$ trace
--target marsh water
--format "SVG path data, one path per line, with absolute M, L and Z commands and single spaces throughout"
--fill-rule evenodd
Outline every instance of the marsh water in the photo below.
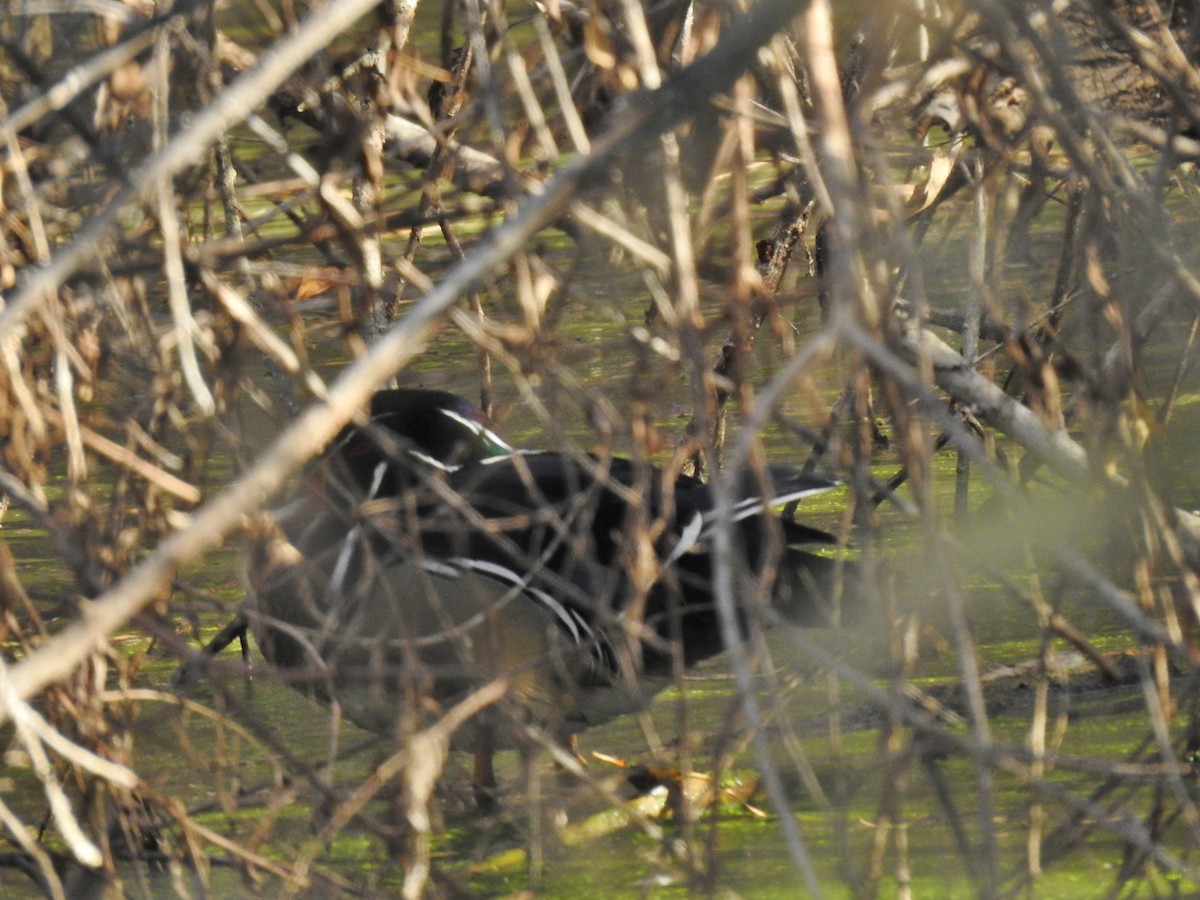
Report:
M 476 810 L 469 789 L 469 760 L 453 753 L 443 780 L 435 855 L 443 886 L 491 897 L 535 887 L 539 897 L 674 895 L 697 891 L 751 897 L 797 897 L 802 885 L 773 811 L 753 784 L 758 776 L 726 661 L 720 656 L 661 696 L 645 716 L 624 718 L 582 735 L 593 784 L 565 777 L 543 753 L 502 755 L 500 807 L 487 815 Z M 330 712 L 278 684 L 259 662 L 253 683 L 229 676 L 223 695 L 201 687 L 181 701 L 169 684 L 178 661 L 135 631 L 113 641 L 120 654 L 147 654 L 128 695 L 134 766 L 160 796 L 179 797 L 196 821 L 287 864 L 318 850 L 311 842 L 329 813 L 312 782 L 353 787 L 393 751 L 386 742 L 330 720 Z M 804 648 L 811 640 L 886 688 L 894 655 L 892 630 L 877 624 L 839 631 L 771 634 L 758 682 L 776 759 L 817 875 L 833 896 L 851 896 L 877 841 L 882 787 L 893 759 L 880 743 L 885 715 L 848 681 L 837 682 Z M 911 888 L 914 896 L 974 896 L 972 852 L 957 841 L 976 842 L 979 823 L 972 818 L 976 768 L 956 755 L 906 779 L 902 815 L 888 839 L 906 844 L 906 870 L 897 872 L 885 860 L 882 892 Z M 636 283 L 577 277 L 555 314 L 554 340 L 573 377 L 615 399 L 628 395 L 636 369 L 625 347 L 648 302 Z M 1052 704 L 1058 752 L 1074 760 L 1122 761 L 1145 749 L 1148 732 L 1144 701 L 1137 685 L 1121 689 L 1057 690 Z M 924 688 L 958 680 L 961 660 L 949 649 L 945 611 L 934 597 L 921 551 L 921 529 L 893 505 L 883 505 L 879 533 L 888 548 L 900 593 L 919 615 L 923 647 L 909 681 Z M 697 820 L 686 827 L 665 814 L 640 828 L 614 812 L 607 791 L 627 791 L 622 766 L 662 758 L 651 751 L 666 745 L 678 759 L 681 742 L 691 769 L 729 784 L 717 801 L 697 808 Z M 1038 659 L 1042 632 L 1024 600 L 983 569 L 972 580 L 967 602 L 980 666 L 985 672 Z M 397 826 L 396 800 L 384 798 L 369 806 L 369 825 L 350 825 L 319 854 L 321 868 L 371 894 L 398 891 L 403 871 L 391 859 L 387 835 Z M 189 590 L 175 600 L 180 631 L 195 639 L 185 620 L 193 618 L 206 638 L 234 612 L 243 594 L 240 551 L 236 541 L 181 575 Z M 73 588 L 43 537 L 18 510 L 10 510 L 3 525 L 29 590 L 42 601 L 50 630 L 69 615 Z M 523 447 L 556 446 L 563 434 L 585 449 L 603 440 L 576 407 L 562 403 L 552 428 L 525 405 L 505 373 L 496 373 L 498 427 Z M 1179 405 L 1155 464 L 1178 506 L 1200 506 L 1200 489 L 1192 466 L 1200 433 L 1200 401 L 1195 394 Z M 402 384 L 433 386 L 477 394 L 476 353 L 460 335 L 447 329 L 400 379 Z M 992 826 L 1002 873 L 1024 870 L 1031 795 L 998 776 Z M 1076 897 L 1094 893 L 1093 859 L 1119 860 L 1119 840 L 1100 829 L 1087 837 L 1090 850 L 1053 865 L 1037 883 L 1037 897 Z M 1104 651 L 1134 650 L 1136 643 L 1118 620 L 1083 593 L 1066 591 L 1063 612 Z M 1028 736 L 1032 713 L 1032 681 L 1018 685 L 990 722 L 995 738 L 1021 746 Z M 993 543 L 1000 558 L 1009 522 L 989 521 L 990 489 L 975 485 L 961 540 Z M 688 384 L 678 375 L 664 379 L 654 407 L 657 425 L 666 436 L 679 433 L 687 422 Z M 196 872 L 151 870 L 129 874 L 128 889 L 158 895 L 198 884 Z M 838 531 L 847 497 L 844 489 L 806 502 L 799 515 L 810 523 Z M 36 785 L 14 768 L 7 777 L 7 801 L 34 822 L 44 801 Z M 954 515 L 954 454 L 940 453 L 934 475 L 941 516 Z M 250 887 L 237 870 L 216 865 L 203 876 L 210 896 L 237 896 Z M 248 449 L 269 440 L 277 424 L 253 408 L 243 419 Z M 1063 789 L 1085 796 L 1092 771 L 1067 765 L 1054 778 Z M 766 445 L 773 462 L 794 462 L 797 445 L 784 435 L 767 433 Z M 788 310 L 798 335 L 820 327 L 814 304 Z M 841 383 L 836 361 L 818 375 L 823 400 L 831 406 Z M 888 479 L 900 465 L 893 449 L 881 449 L 874 462 L 878 478 Z M 1073 535 L 1094 547 L 1120 539 L 1099 527 Z M 791 400 L 788 412 L 813 426 L 810 397 Z M 21 891 L 24 877 L 0 870 L 0 890 Z M 766 372 L 777 352 L 764 337 L 757 362 Z M 292 409 L 286 383 L 273 412 L 284 419 Z M 957 797 L 956 823 L 937 791 Z M 1035 285 L 1046 273 L 1025 271 L 1019 277 Z M 343 362 L 331 357 L 320 368 L 331 375 Z M 501 301 L 490 314 L 520 316 Z M 269 397 L 273 375 L 257 382 Z M 316 893 L 339 893 L 335 879 Z
M 995 772 L 990 822 L 979 821 L 979 770 L 966 757 L 895 737 L 888 709 L 827 663 L 826 653 L 880 692 L 896 689 L 900 639 L 917 645 L 903 682 L 944 700 L 952 724 L 963 709 L 948 692 L 963 678 L 964 653 L 952 643 L 953 618 L 927 551 L 928 526 L 892 502 L 881 505 L 877 530 L 904 625 L 880 617 L 838 630 L 774 630 L 757 650 L 756 682 L 773 760 L 817 878 L 831 897 L 861 894 L 875 865 L 878 893 L 931 897 L 976 896 L 984 840 L 992 840 L 999 881 L 1022 894 L 1034 810 L 1053 828 L 1090 819 L 1047 852 L 1033 896 L 1070 898 L 1108 893 L 1128 855 L 1097 794 L 1111 770 L 1146 768 L 1121 799 L 1142 814 L 1157 801 L 1149 785 L 1155 759 L 1143 680 L 1118 687 L 1068 675 L 1080 663 L 1076 647 L 1047 635 L 1019 586 L 1031 570 L 1028 549 L 1057 540 L 1079 545 L 1120 583 L 1128 542 L 1100 502 L 1049 503 L 1045 522 L 1013 522 L 982 479 L 973 478 L 965 518 L 955 520 L 956 457 L 951 448 L 935 456 L 933 520 L 953 534 L 967 564 L 964 602 L 973 660 L 992 680 L 991 737 L 1020 748 L 1030 740 L 1041 676 L 1025 664 L 1050 657 L 1068 674 L 1053 683 L 1048 709 L 1054 759 L 1040 793 L 1009 772 Z M 718 657 L 686 675 L 642 716 L 628 716 L 581 735 L 586 775 L 564 774 L 545 749 L 500 755 L 498 808 L 481 813 L 470 794 L 470 758 L 452 752 L 439 791 L 433 850 L 437 888 L 447 896 L 685 896 L 796 897 L 805 891 L 775 810 L 756 783 L 761 775 L 726 657 Z M 211 869 L 131 864 L 121 873 L 130 896 L 286 894 L 287 879 L 254 881 L 232 864 L 214 834 L 290 869 L 310 860 L 313 896 L 396 894 L 403 882 L 403 816 L 393 792 L 382 792 L 326 845 L 321 835 L 339 805 L 396 747 L 360 731 L 278 682 L 253 649 L 254 680 L 241 675 L 235 649 L 225 651 L 223 691 L 203 683 L 181 696 L 171 685 L 178 657 L 135 629 L 111 641 L 128 666 L 103 684 L 134 766 L 155 798 L 173 798 L 206 835 L 158 822 L 176 850 L 189 839 L 209 852 Z M 647 367 L 637 335 L 651 301 L 642 277 L 607 265 L 604 247 L 577 249 L 553 232 L 535 248 L 560 279 L 540 331 L 521 357 L 493 359 L 496 426 L 520 447 L 630 450 L 627 419 L 632 399 L 648 408 L 666 461 L 692 415 L 687 369 L 663 360 Z M 268 443 L 305 400 L 295 382 L 260 361 L 248 361 L 247 389 L 227 423 L 235 438 L 216 446 L 208 469 L 216 492 Z M 238 537 L 181 574 L 166 615 L 179 634 L 197 647 L 231 617 L 244 595 L 243 548 Z M 1152 482 L 1168 505 L 1200 509 L 1200 367 L 1192 366 L 1171 416 L 1153 436 L 1147 459 Z M 54 547 L 18 507 L 3 518 L 3 534 L 50 633 L 77 615 L 77 589 Z M 1062 583 L 1051 586 L 1059 611 L 1101 651 L 1140 666 L 1139 645 L 1122 620 L 1085 589 Z M 447 326 L 399 381 L 479 395 L 479 355 L 461 333 Z M 696 802 L 690 823 L 671 815 L 660 793 L 636 800 L 642 820 L 613 799 L 631 797 L 628 768 L 667 762 L 697 779 L 716 778 L 715 799 Z M 922 250 L 930 303 L 955 309 L 965 292 L 965 240 L 949 223 Z M 1036 260 L 1006 270 L 996 290 L 1017 297 L 1045 298 L 1053 281 L 1060 224 L 1052 211 L 1040 226 Z M 818 431 L 844 388 L 846 362 L 833 357 L 783 404 L 790 418 Z M 333 302 L 303 308 L 314 368 L 329 380 L 348 362 Z M 0 782 L 5 802 L 29 824 L 45 821 L 45 796 L 19 755 L 12 755 Z M 797 513 L 803 521 L 842 534 L 848 488 L 808 500 Z M 779 312 L 798 342 L 820 329 L 820 310 L 798 277 L 794 302 Z M 1169 382 L 1187 342 L 1187 321 L 1157 345 L 1148 380 Z M 762 437 L 770 461 L 802 465 L 810 447 L 773 423 Z M 768 328 L 759 335 L 746 381 L 760 385 L 777 369 L 784 351 Z M 500 292 L 483 296 L 489 318 L 524 326 L 527 314 Z M 714 347 L 725 331 L 722 286 L 712 283 L 704 299 Z M 873 474 L 884 482 L 902 465 L 894 443 L 875 452 Z M 0 868 L 0 896 L 26 895 L 31 882 L 13 869 Z M 753 212 L 755 232 L 769 233 L 780 206 L 767 202 Z M 1170 876 L 1150 876 L 1146 892 L 1189 892 Z M 1182 857 L 1195 849 L 1170 829 L 1155 838 Z M 1185 708 L 1167 725 L 1176 744 L 1188 720 Z M 283 335 L 292 309 L 264 312 Z M 602 407 L 578 402 L 583 395 L 612 403 L 612 432 Z M 543 415 L 516 386 L 517 374 L 546 409 Z M 453 259 L 430 232 L 430 258 Z M 1146 384 L 1147 396 L 1161 396 L 1162 384 Z M 1174 685 L 1186 697 L 1186 672 Z

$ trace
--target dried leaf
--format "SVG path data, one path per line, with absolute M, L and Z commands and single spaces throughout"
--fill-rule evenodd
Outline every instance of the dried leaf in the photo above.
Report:
M 953 141 L 948 144 L 934 149 L 931 156 L 925 181 L 916 185 L 906 204 L 910 214 L 918 213 L 930 207 L 939 197 L 957 162 L 961 146 L 961 141 Z

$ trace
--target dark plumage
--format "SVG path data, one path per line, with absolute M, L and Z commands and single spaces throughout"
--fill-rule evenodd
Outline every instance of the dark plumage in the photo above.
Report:
M 273 514 L 273 524 L 252 551 L 247 617 L 266 658 L 323 700 L 337 699 L 347 717 L 372 731 L 389 732 L 403 719 L 413 724 L 497 676 L 510 678 L 509 709 L 565 735 L 641 706 L 668 681 L 675 646 L 688 665 L 723 649 L 711 592 L 713 561 L 708 542 L 714 499 L 705 483 L 621 458 L 516 452 L 486 427 L 470 402 L 444 391 L 379 391 L 372 401 L 370 426 L 346 428 L 313 466 L 294 500 Z M 771 602 L 800 624 L 826 624 L 832 620 L 829 592 L 838 564 L 793 545 L 833 541 L 829 534 L 773 516 L 756 495 L 758 480 L 747 478 L 736 516 L 736 537 L 747 572 L 772 571 Z M 828 488 L 833 481 L 776 468 L 768 473 L 774 504 Z M 490 759 L 496 719 L 483 716 L 465 742 Z
M 598 625 L 594 639 L 611 646 L 615 628 L 637 634 L 643 623 L 661 640 L 639 648 L 643 671 L 669 667 L 671 618 L 678 614 L 684 661 L 689 665 L 723 649 L 710 593 L 714 564 L 709 545 L 713 500 L 707 484 L 684 475 L 666 479 L 660 470 L 624 459 L 533 452 L 493 459 L 449 473 L 445 481 L 463 503 L 434 502 L 420 509 L 423 546 L 436 556 L 481 559 L 506 568 L 558 597 L 584 626 Z M 756 572 L 775 562 L 778 598 L 801 625 L 827 625 L 833 620 L 815 585 L 805 585 L 806 575 L 827 586 L 835 562 L 791 546 L 795 543 L 834 542 L 826 533 L 766 514 L 752 478 L 747 480 L 737 512 L 736 535 L 748 567 Z M 792 475 L 788 494 L 776 494 L 780 503 L 833 487 L 827 479 Z M 640 623 L 626 620 L 632 602 L 641 602 Z M 778 559 L 769 560 L 772 528 L 778 531 Z

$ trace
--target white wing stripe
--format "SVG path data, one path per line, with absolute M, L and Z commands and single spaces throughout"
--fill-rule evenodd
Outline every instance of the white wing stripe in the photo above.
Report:
M 546 592 L 532 586 L 511 569 L 485 560 L 462 558 L 455 558 L 451 561 L 465 568 L 494 576 L 521 588 L 553 613 L 556 617 L 569 631 L 574 642 L 579 645 L 592 636 L 592 630 L 576 612 L 567 608 Z
M 678 542 L 666 561 L 668 565 L 676 561 L 693 547 L 700 538 L 705 528 L 705 521 L 702 514 L 696 513 L 681 531 Z

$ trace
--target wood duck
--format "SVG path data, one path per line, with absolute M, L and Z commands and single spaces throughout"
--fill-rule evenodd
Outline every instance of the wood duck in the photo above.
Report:
M 380 391 L 373 397 L 369 425 L 346 428 L 310 469 L 296 498 L 272 515 L 272 524 L 251 552 L 247 620 L 266 658 L 319 699 L 338 702 L 347 718 L 373 731 L 389 733 L 407 716 L 412 723 L 496 677 L 509 678 L 508 710 L 566 736 L 643 706 L 668 681 L 677 649 L 686 666 L 723 650 L 711 589 L 713 562 L 708 546 L 714 498 L 703 482 L 616 457 L 516 451 L 490 429 L 470 401 L 446 392 L 408 389 Z M 834 560 L 800 550 L 794 544 L 833 542 L 826 533 L 774 516 L 748 477 L 734 516 L 746 574 L 773 572 L 767 596 L 798 624 L 819 625 L 834 621 L 830 590 L 840 567 Z M 476 749 L 476 784 L 487 784 L 503 711 L 494 709 L 459 741 Z M 768 473 L 773 505 L 833 487 L 830 480 L 781 468 Z

